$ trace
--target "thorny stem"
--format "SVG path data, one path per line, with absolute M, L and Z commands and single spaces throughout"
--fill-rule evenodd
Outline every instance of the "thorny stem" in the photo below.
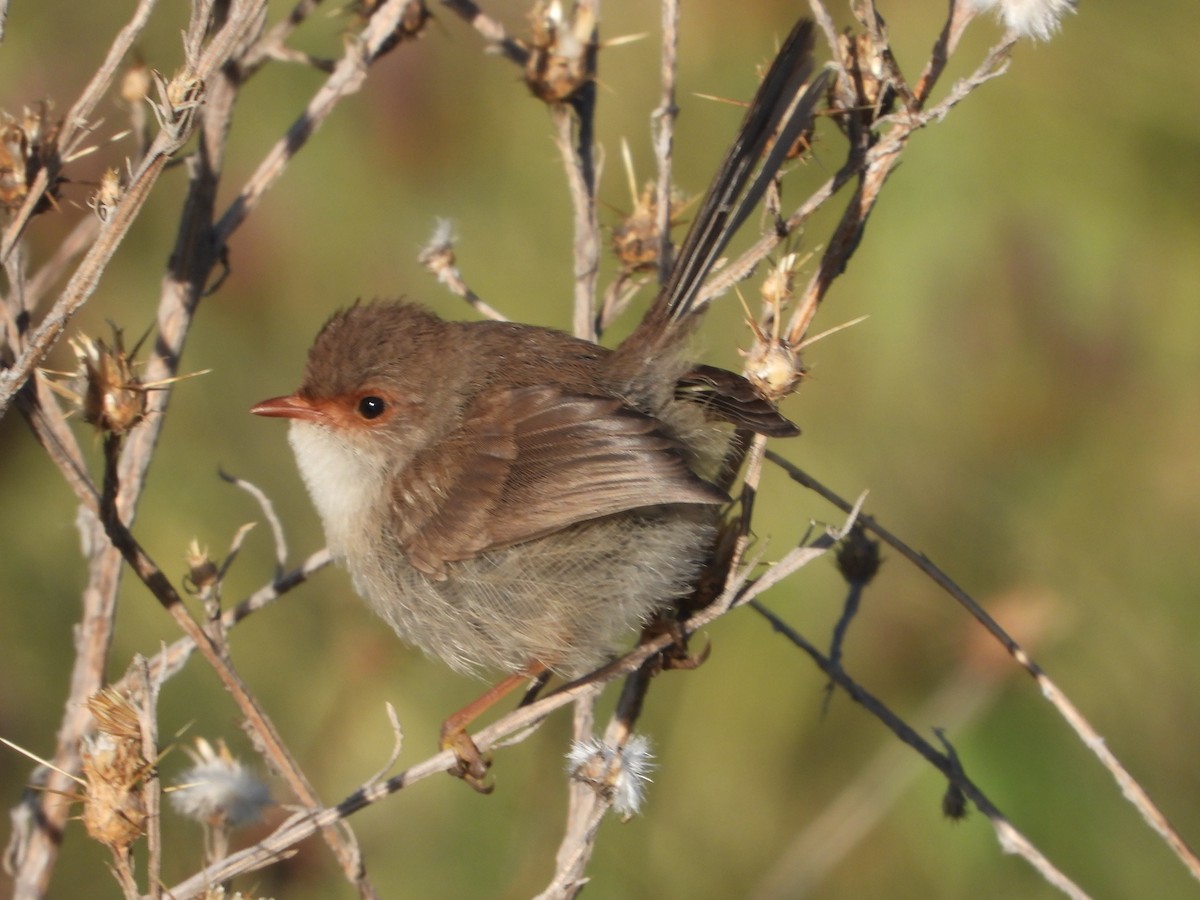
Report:
M 141 0 L 130 22 L 118 34 L 104 62 L 80 95 L 65 119 L 59 139 L 59 158 L 68 155 L 78 132 L 87 128 L 89 119 L 96 105 L 109 88 L 116 69 L 146 25 L 157 0 Z M 20 210 L 6 229 L 0 239 L 0 260 L 6 261 L 23 234 L 26 226 L 57 173 L 42 169 L 37 175 Z M 0 416 L 6 406 L 0 402 Z
M 184 113 L 174 127 L 162 129 L 133 175 L 129 184 L 91 248 L 87 252 L 50 312 L 32 333 L 10 367 L 0 372 L 0 418 L 4 414 L 16 392 L 62 334 L 71 318 L 92 295 L 103 272 L 136 218 L 169 160 L 190 138 L 196 117 Z M 190 73 L 202 84 L 209 80 L 255 23 L 259 4 L 244 5 L 245 15 L 229 21 L 213 38 Z M 0 254 L 11 252 L 11 245 L 0 246 Z

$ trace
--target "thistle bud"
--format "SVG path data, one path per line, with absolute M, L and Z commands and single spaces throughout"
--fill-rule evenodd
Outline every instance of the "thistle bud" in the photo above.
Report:
M 791 393 L 806 372 L 798 349 L 780 334 L 782 312 L 792 297 L 795 273 L 799 264 L 796 254 L 789 253 L 769 272 L 762 285 L 761 292 L 764 307 L 770 312 L 771 326 L 769 331 L 751 319 L 750 324 L 755 340 L 751 348 L 743 353 L 746 359 L 744 370 L 746 376 L 768 399 L 776 400 Z
M 102 222 L 107 222 L 113 210 L 119 201 L 122 193 L 121 175 L 118 169 L 110 167 L 102 175 L 98 189 L 91 197 L 88 204 Z
M 86 787 L 82 820 L 90 837 L 116 850 L 124 851 L 145 832 L 147 815 L 142 794 L 142 782 L 152 767 L 142 755 L 141 734 L 137 710 L 129 699 L 112 688 L 106 688 L 91 697 L 86 703 L 97 722 L 97 734 L 85 739 L 82 751 L 82 771 Z
M 21 122 L 6 113 L 0 113 L 0 209 L 14 211 L 20 208 L 26 199 L 31 184 L 42 169 L 49 169 L 52 176 L 50 185 L 33 212 L 38 213 L 56 207 L 57 187 L 61 180 L 56 176 L 57 164 L 57 139 L 62 121 L 50 117 L 50 103 L 43 102 L 24 109 Z
M 188 568 L 188 572 L 185 578 L 185 583 L 194 594 L 205 598 L 220 579 L 220 571 L 217 565 L 210 557 L 207 548 L 201 548 L 197 540 L 193 539 L 188 546 L 185 557 Z
M 140 105 L 148 97 L 153 81 L 151 71 L 144 61 L 137 59 L 126 69 L 121 79 L 120 88 L 120 97 L 132 107 Z
M 79 378 L 83 383 L 80 402 L 84 420 L 101 431 L 120 436 L 126 434 L 145 416 L 147 409 L 146 388 L 133 370 L 132 354 L 125 351 L 122 331 L 114 326 L 112 347 L 106 345 L 103 340 L 81 336 L 70 341 L 80 365 Z
M 531 11 L 532 34 L 525 74 L 526 82 L 533 94 L 547 103 L 560 103 L 568 100 L 583 86 L 595 78 L 596 22 L 591 8 L 578 6 L 570 17 L 564 14 L 560 0 L 552 0 L 547 4 L 539 1 Z

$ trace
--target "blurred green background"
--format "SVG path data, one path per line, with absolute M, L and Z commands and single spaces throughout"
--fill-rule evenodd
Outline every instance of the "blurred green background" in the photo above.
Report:
M 1027 645 L 1186 836 L 1200 837 L 1200 657 L 1200 464 L 1200 114 L 1193 46 L 1200 16 L 1193 0 L 1085 5 L 1049 44 L 1019 44 L 1010 74 L 981 88 L 943 123 L 917 134 L 817 325 L 871 317 L 810 350 L 811 377 L 786 407 L 805 434 L 777 448 L 846 497 L 870 489 L 868 510 L 943 567 Z M 249 498 L 217 479 L 218 465 L 264 487 L 287 524 L 294 562 L 321 545 L 320 528 L 295 471 L 281 424 L 248 416 L 251 403 L 295 388 L 310 338 L 330 311 L 359 297 L 419 296 L 447 316 L 468 315 L 414 260 L 438 216 L 454 220 L 462 273 L 476 291 L 514 318 L 564 327 L 569 323 L 571 216 L 546 110 L 460 20 L 439 10 L 424 37 L 384 59 L 361 93 L 341 106 L 231 242 L 231 277 L 202 307 L 183 365 L 213 373 L 178 386 L 135 530 L 177 582 L 191 537 L 222 553 L 238 524 L 261 517 Z M 748 610 L 712 628 L 713 658 L 696 672 L 666 674 L 654 684 L 642 723 L 660 758 L 644 816 L 603 828 L 587 897 L 1057 897 L 1020 859 L 1003 855 L 982 815 L 951 824 L 939 812 L 944 782 L 842 694 L 821 717 L 822 675 Z M 845 647 L 848 671 L 924 733 L 945 725 L 969 774 L 1048 856 L 1096 897 L 1194 897 L 1197 887 L 1040 696 L 954 603 L 890 552 Z M 337 801 L 383 764 L 392 743 L 383 703 L 395 703 L 407 736 L 402 766 L 432 752 L 438 723 L 482 688 L 405 648 L 357 602 L 343 573 L 329 570 L 234 632 L 234 658 L 327 801 Z M 426 781 L 354 818 L 369 868 L 384 897 L 529 897 L 547 883 L 562 825 L 567 714 L 559 714 L 531 739 L 496 756 L 496 794 L 483 799 L 447 777 Z M 72 497 L 14 412 L 0 426 L 0 735 L 47 755 L 62 712 L 83 570 Z M 688 0 L 683 9 L 676 181 L 687 193 L 701 192 L 739 118 L 736 109 L 695 98 L 694 92 L 748 98 L 762 63 L 805 3 Z M 48 96 L 67 109 L 134 5 L 45 2 L 12 5 L 0 54 L 0 106 L 10 112 Z M 657 3 L 605 3 L 603 35 L 652 34 L 602 54 L 598 139 L 604 154 L 603 219 L 629 208 L 618 143 L 629 138 L 640 179 L 653 175 L 647 121 L 657 97 Z M 75 327 L 100 336 L 111 318 L 135 336 L 150 325 L 185 183 L 179 168 L 167 174 Z M 322 80 L 315 71 L 276 64 L 251 81 L 240 101 L 222 207 Z M 249 756 L 231 705 L 206 666 L 194 661 L 163 693 L 162 732 L 222 737 Z M 843 599 L 840 578 L 825 559 L 768 596 L 770 606 L 824 646 Z M 839 522 L 837 511 L 772 474 L 757 527 L 768 559 L 785 553 L 813 522 Z M 239 882 L 241 889 L 286 898 L 350 896 L 323 844 L 311 843 L 293 861 Z M 177 635 L 156 601 L 126 578 L 111 674 Z M 71 823 L 52 896 L 119 896 L 102 851 Z M 939 29 L 944 3 L 884 5 L 900 66 L 915 78 Z M 169 73 L 180 63 L 186 3 L 163 0 L 139 49 L 149 64 Z M 703 358 L 733 367 L 746 338 L 735 299 L 726 297 L 703 330 Z M 66 185 L 61 209 L 32 225 L 30 255 L 35 266 L 85 210 L 90 186 Z M 270 536 L 259 527 L 230 576 L 226 597 L 235 601 L 271 578 Z M 168 885 L 201 862 L 199 828 L 165 812 Z M 807 167 L 789 176 L 785 196 L 795 202 L 840 165 L 843 143 L 829 128 Z M 941 88 L 971 70 L 1000 31 L 989 18 L 973 25 Z M 345 19 L 318 14 L 294 43 L 319 55 L 337 55 Z M 15 804 L 30 765 L 6 750 L 0 757 L 0 806 Z M 129 151 L 121 143 L 67 170 L 84 182 Z M 120 129 L 128 113 L 113 99 L 102 104 L 97 139 Z M 524 34 L 524 4 L 492 1 L 486 8 Z M 813 222 L 803 247 L 827 241 L 833 217 Z M 169 779 L 187 763 L 177 752 L 162 764 Z

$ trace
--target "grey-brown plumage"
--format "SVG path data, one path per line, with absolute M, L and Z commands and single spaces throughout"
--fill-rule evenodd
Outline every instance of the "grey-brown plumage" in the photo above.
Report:
M 405 639 L 460 669 L 493 668 L 514 671 L 535 662 L 572 676 L 595 666 L 657 607 L 687 592 L 702 562 L 724 494 L 696 473 L 711 467 L 725 433 L 694 404 L 672 396 L 658 409 L 622 394 L 625 384 L 613 384 L 610 352 L 556 332 L 521 326 L 445 322 L 412 303 L 379 303 L 352 307 L 331 319 L 314 344 L 296 403 L 314 412 L 294 420 L 290 437 L 302 472 L 324 522 L 331 548 L 352 574 L 356 588 Z M 358 408 L 365 398 L 378 398 L 384 412 L 364 420 Z
M 732 424 L 771 435 L 796 432 L 741 376 L 688 362 L 684 353 L 698 289 L 732 234 L 772 180 L 793 133 L 806 124 L 823 87 L 820 78 L 794 103 L 810 71 L 811 24 L 796 27 L 764 80 L 666 284 L 642 324 L 614 351 L 547 329 L 515 324 L 449 322 L 408 301 L 356 305 L 333 316 L 316 338 L 299 392 L 257 405 L 255 413 L 292 418 L 290 439 L 334 553 L 349 569 L 357 589 L 403 638 L 459 669 L 494 668 L 515 672 L 545 667 L 574 676 L 600 663 L 655 610 L 690 591 L 712 539 L 725 495 L 710 482 Z

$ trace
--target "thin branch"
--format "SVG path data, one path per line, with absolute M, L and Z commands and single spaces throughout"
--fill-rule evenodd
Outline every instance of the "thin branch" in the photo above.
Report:
M 926 774 L 925 762 L 896 740 L 883 740 L 871 760 L 861 767 L 854 779 L 841 786 L 833 799 L 823 805 L 765 871 L 747 896 L 762 900 L 797 896 L 814 892 L 825 878 L 853 855 L 857 846 L 886 818 L 912 786 Z M 940 688 L 907 718 L 912 722 L 939 723 L 951 733 L 963 733 L 999 698 L 1005 674 L 994 668 L 981 669 L 964 656 L 960 666 L 942 676 Z
M 220 626 L 226 632 L 250 615 L 270 605 L 296 587 L 304 583 L 315 573 L 331 565 L 332 561 L 328 550 L 323 549 L 309 556 L 301 565 L 261 588 L 234 606 L 226 609 L 221 613 Z M 196 648 L 196 642 L 189 636 L 184 636 L 164 648 L 149 660 L 149 666 L 155 677 L 165 681 L 179 673 Z
M 857 174 L 859 163 L 852 159 L 816 190 L 784 221 L 782 229 L 775 229 L 764 235 L 733 261 L 729 262 L 708 280 L 698 295 L 697 304 L 706 304 L 727 291 L 735 284 L 750 276 L 754 269 L 793 232 L 798 229 L 846 184 Z
M 454 248 L 455 238 L 451 223 L 447 220 L 439 220 L 429 242 L 420 250 L 417 261 L 436 277 L 438 281 L 454 294 L 464 300 L 479 314 L 495 321 L 509 321 L 502 313 L 484 301 L 466 282 L 458 268 Z
M 210 866 L 170 889 L 168 896 L 180 900 L 199 896 L 207 886 L 268 865 L 280 859 L 290 848 L 311 835 L 419 781 L 454 768 L 458 763 L 452 751 L 446 750 L 412 766 L 382 783 L 368 783 L 333 807 L 307 810 L 292 816 L 263 841 Z M 597 671 L 557 689 L 542 699 L 514 710 L 470 737 L 481 752 L 491 751 L 514 734 L 527 733 L 557 709 L 581 699 L 597 695 L 611 680 L 637 672 L 647 661 L 673 645 L 679 637 L 674 633 L 666 633 L 648 638 L 623 657 Z M 692 635 L 738 606 L 746 604 L 768 587 L 829 551 L 855 521 L 851 515 L 841 528 L 828 531 L 806 546 L 795 550 L 753 582 L 743 574 L 710 604 L 680 624 L 682 635 Z
M 165 112 L 175 118 L 160 130 L 144 159 L 133 174 L 129 185 L 58 299 L 46 317 L 32 333 L 11 367 L 0 372 L 0 418 L 5 413 L 15 393 L 61 335 L 70 319 L 92 295 L 104 270 L 142 208 L 168 161 L 190 139 L 196 118 L 181 106 Z M 185 76 L 196 79 L 196 85 L 203 85 L 225 61 L 229 53 L 251 28 L 260 3 L 246 6 L 246 15 L 239 19 L 232 19 L 213 39 L 195 68 Z M 0 255 L 7 256 L 12 246 L 0 246 Z
M 281 773 L 298 799 L 310 808 L 318 805 L 316 794 L 264 710 L 230 665 L 221 650 L 188 613 L 178 592 L 133 536 L 119 516 L 115 505 L 117 457 L 116 439 L 110 436 L 106 441 L 106 474 L 102 508 L 102 520 L 109 538 L 138 577 L 191 640 L 217 674 L 223 685 L 233 698 L 257 742 L 264 750 L 273 767 Z M 325 833 L 345 866 L 356 860 L 359 871 L 353 875 L 356 883 L 362 880 L 361 862 L 352 846 L 348 846 L 334 828 Z
M 595 340 L 595 307 L 596 283 L 599 267 L 599 230 L 595 200 L 595 176 L 589 135 L 592 104 L 584 103 L 578 108 L 565 104 L 556 104 L 551 111 L 556 144 L 563 162 L 574 213 L 574 319 L 573 333 L 588 340 Z
M 917 552 L 870 516 L 863 513 L 858 520 L 863 528 L 871 531 L 907 559 L 950 595 L 996 639 L 1022 668 L 1035 679 L 1044 697 L 1076 733 L 1084 745 L 1094 753 L 1119 786 L 1123 795 L 1139 812 L 1150 827 L 1158 833 L 1195 878 L 1200 879 L 1200 859 L 1136 780 L 1112 752 L 1104 739 L 1033 659 L 978 603 L 923 554 Z M 780 467 L 794 480 L 842 510 L 850 508 L 847 502 L 808 474 L 774 452 L 768 451 L 767 458 Z
M 26 290 L 26 303 L 29 310 L 35 310 L 46 293 L 54 283 L 61 279 L 73 260 L 86 251 L 96 238 L 101 226 L 100 217 L 92 215 L 81 218 L 66 238 L 56 245 L 51 256 L 29 280 Z
M 660 102 L 650 117 L 657 171 L 655 192 L 656 198 L 657 230 L 659 241 L 658 264 L 658 284 L 666 284 L 673 262 L 673 248 L 670 231 L 671 226 L 673 147 L 675 122 L 679 112 L 676 102 L 676 84 L 678 64 L 678 29 L 680 12 L 678 0 L 662 0 L 662 43 L 660 77 L 661 81 Z
M 931 52 L 930 58 L 918 80 L 917 85 L 913 93 L 918 108 L 923 107 L 936 83 L 939 79 L 955 49 L 966 27 L 974 17 L 977 11 L 975 5 L 964 0 L 950 0 L 946 22 Z
M 829 12 L 822 0 L 809 0 L 809 8 L 825 39 L 830 55 L 830 63 L 837 75 L 834 90 L 837 96 L 837 104 L 842 110 L 854 107 L 855 97 L 852 81 L 843 64 L 838 33 Z
M 281 177 L 289 162 L 308 141 L 342 100 L 360 90 L 364 83 L 368 67 L 387 50 L 406 8 L 407 0 L 387 0 L 372 16 L 366 29 L 357 39 L 347 41 L 344 55 L 286 134 L 271 149 L 215 226 L 213 238 L 216 246 L 222 246 L 256 206 L 266 191 Z
M 261 35 L 258 39 L 242 56 L 240 62 L 240 72 L 243 83 L 256 72 L 270 59 L 276 58 L 277 50 L 284 47 L 286 41 L 295 31 L 319 7 L 322 0 L 299 0 L 287 16 Z
M 564 835 L 557 850 L 555 872 L 548 886 L 537 896 L 536 900 L 552 900 L 574 897 L 586 882 L 584 870 L 606 809 L 597 802 L 598 796 L 591 786 L 575 778 L 568 778 L 568 805 Z M 572 740 L 574 745 L 592 740 L 596 696 L 588 695 L 577 700 L 574 707 Z
M 159 759 L 158 738 L 158 717 L 157 710 L 162 681 L 152 676 L 145 658 L 138 653 L 132 660 L 129 671 L 130 679 L 135 686 L 130 696 L 135 697 L 142 742 L 142 759 L 155 760 Z M 146 809 L 148 854 L 147 865 L 147 879 L 150 900 L 161 900 L 162 841 L 161 834 L 161 786 L 157 765 L 150 767 L 142 784 L 143 801 Z
M 287 543 L 283 527 L 271 501 L 264 491 L 249 481 L 234 476 L 219 469 L 218 474 L 224 480 L 251 495 L 255 500 L 269 524 L 272 533 L 276 557 L 276 581 L 282 578 L 288 555 Z
M 509 36 L 501 23 L 486 14 L 471 0 L 442 0 L 442 4 L 464 20 L 507 59 L 524 69 L 529 59 L 529 51 L 521 42 Z
M 78 133 L 87 127 L 92 111 L 109 87 L 117 67 L 146 25 L 157 0 L 140 0 L 131 20 L 118 34 L 106 58 L 65 117 L 58 141 L 60 157 L 68 156 Z M 52 178 L 57 175 L 42 168 L 37 174 L 20 209 L 0 238 L 0 261 L 6 261 L 22 235 L 35 210 L 41 203 Z M 0 417 L 8 405 L 0 398 Z
M 1049 883 L 1076 900 L 1087 900 L 1088 895 L 1061 872 L 1016 828 L 949 756 L 938 751 L 876 697 L 864 689 L 802 636 L 756 600 L 752 607 L 770 622 L 773 628 L 809 656 L 828 678 L 846 691 L 849 696 L 882 722 L 902 741 L 910 746 L 947 777 L 950 782 L 961 790 L 990 821 L 1005 852 L 1020 854 Z

